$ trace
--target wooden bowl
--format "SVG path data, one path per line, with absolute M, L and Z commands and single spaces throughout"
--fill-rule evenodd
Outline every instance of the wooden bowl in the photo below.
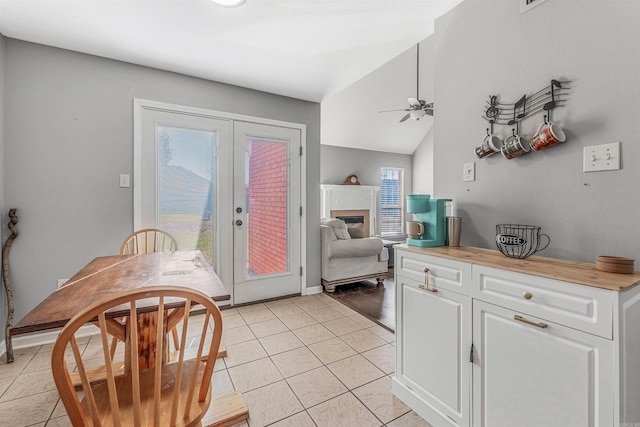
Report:
M 634 259 L 627 258 L 623 257 L 607 256 L 598 256 L 596 259 L 596 267 L 598 270 L 615 273 L 630 274 L 634 272 Z

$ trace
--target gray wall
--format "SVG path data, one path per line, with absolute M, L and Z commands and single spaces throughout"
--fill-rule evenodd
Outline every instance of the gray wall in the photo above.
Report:
M 321 165 L 320 180 L 321 184 L 343 184 L 347 176 L 353 174 L 357 175 L 362 185 L 381 185 L 381 167 L 405 168 L 405 191 L 409 194 L 412 190 L 412 159 L 410 155 L 348 148 L 326 145 L 321 145 L 321 154 L 320 161 Z
M 6 38 L 4 51 L 5 107 L 4 175 L 5 183 L 4 205 L 19 208 L 20 234 L 12 249 L 11 264 L 16 303 L 16 319 L 20 318 L 56 288 L 56 279 L 69 277 L 96 256 L 118 253 L 122 238 L 133 230 L 133 190 L 118 188 L 118 174 L 133 172 L 133 97 L 306 124 L 307 128 L 307 270 L 308 286 L 320 286 L 319 200 L 320 114 L 319 104 L 274 95 L 120 62 Z
M 431 128 L 418 147 L 412 156 L 413 190 L 416 194 L 426 194 L 433 195 L 434 176 L 433 175 L 433 128 Z
M 433 161 L 427 156 L 415 160 L 415 167 L 433 167 L 435 196 L 456 199 L 463 220 L 461 244 L 494 248 L 495 224 L 516 223 L 540 225 L 551 238 L 551 245 L 541 255 L 592 262 L 597 255 L 618 255 L 640 259 L 640 229 L 639 212 L 640 152 L 640 104 L 637 97 L 640 92 L 640 4 L 637 0 L 548 0 L 521 16 L 517 0 L 466 0 L 436 22 L 434 48 L 436 117 L 434 121 Z M 573 80 L 567 107 L 554 110 L 553 120 L 565 130 L 568 141 L 558 146 L 511 160 L 496 156 L 477 160 L 473 150 L 485 134 L 486 122 L 481 119 L 484 104 L 492 94 L 498 94 L 504 102 L 515 102 L 521 95 L 533 93 L 546 86 L 552 78 Z M 583 147 L 617 141 L 622 143 L 622 169 L 617 171 L 582 173 Z M 529 138 L 544 118 L 539 114 L 523 123 L 520 134 Z M 476 182 L 462 183 L 463 162 L 476 162 Z M 504 137 L 512 131 L 510 127 L 495 128 Z

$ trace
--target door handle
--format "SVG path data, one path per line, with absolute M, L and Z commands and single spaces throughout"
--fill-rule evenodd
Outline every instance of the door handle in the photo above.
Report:
M 243 210 L 242 207 L 237 207 L 236 210 L 237 213 L 242 213 Z
M 236 220 L 235 224 L 238 226 L 240 226 L 244 223 L 240 220 Z

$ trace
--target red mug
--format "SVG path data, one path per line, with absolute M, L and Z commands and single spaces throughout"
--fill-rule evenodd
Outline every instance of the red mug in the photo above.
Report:
M 550 122 L 546 122 L 540 125 L 534 137 L 529 140 L 529 145 L 535 152 L 555 145 L 566 140 L 565 132 L 557 125 L 555 125 Z

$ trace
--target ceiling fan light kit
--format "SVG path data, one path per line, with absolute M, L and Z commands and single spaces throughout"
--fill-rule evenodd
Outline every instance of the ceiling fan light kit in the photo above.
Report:
M 417 121 L 418 120 L 426 115 L 426 112 L 423 110 L 414 110 L 409 113 L 409 114 L 411 118 Z
M 231 8 L 238 7 L 242 5 L 247 1 L 245 0 L 210 0 L 211 2 L 215 4 L 223 7 L 227 7 Z
M 433 106 L 434 106 L 433 102 L 429 103 L 419 99 L 419 42 L 416 47 L 417 53 L 417 69 L 416 74 L 417 78 L 416 85 L 416 98 L 410 97 L 408 99 L 409 108 L 403 109 L 389 110 L 379 111 L 379 113 L 397 111 L 405 111 L 409 112 L 399 121 L 401 123 L 410 118 L 417 121 L 427 115 L 433 116 L 434 111 Z

